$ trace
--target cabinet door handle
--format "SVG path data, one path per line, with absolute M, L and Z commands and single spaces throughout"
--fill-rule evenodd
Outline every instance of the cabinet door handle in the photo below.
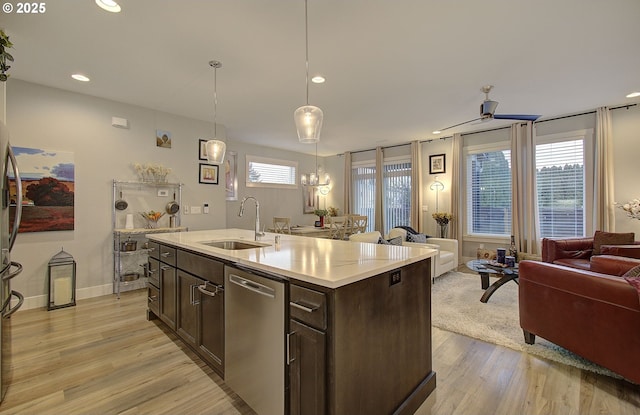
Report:
M 157 296 L 149 296 L 148 299 L 149 302 L 153 302 L 157 301 Z
M 159 268 L 163 271 L 169 270 L 172 267 L 164 265 Z
M 156 272 L 156 271 L 149 269 L 147 270 L 148 274 L 155 274 Z
M 214 285 L 215 289 L 216 290 L 212 292 L 207 289 L 208 282 L 205 282 L 205 284 L 199 285 L 197 287 L 198 291 L 202 292 L 201 293 L 210 297 L 214 297 L 219 293 L 225 292 L 224 291 L 224 287 L 219 285 Z
M 196 299 L 195 291 L 197 287 L 198 289 L 198 284 L 192 284 L 194 285 L 190 285 L 190 301 L 191 305 L 195 306 L 201 303 L 200 302 L 200 301 Z
M 296 332 L 294 331 L 295 332 L 287 333 L 287 365 L 289 365 L 295 361 L 295 357 L 291 357 L 292 347 L 291 342 Z
M 171 253 L 169 252 L 164 252 L 160 254 L 163 258 L 167 258 L 167 257 L 171 256 Z
M 318 310 L 319 306 L 314 306 L 310 307 L 294 302 L 290 302 L 290 306 L 297 308 L 306 312 L 311 313 L 317 310 Z

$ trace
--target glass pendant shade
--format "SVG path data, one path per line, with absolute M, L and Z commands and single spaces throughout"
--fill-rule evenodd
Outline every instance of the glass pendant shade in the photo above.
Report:
M 321 109 L 315 106 L 307 105 L 300 107 L 294 112 L 294 116 L 299 142 L 304 143 L 317 143 L 319 140 L 323 119 L 323 113 Z
M 208 162 L 216 164 L 221 164 L 223 163 L 226 150 L 226 146 L 225 142 L 219 140 L 215 139 L 209 140 L 206 143 L 206 150 L 207 158 Z

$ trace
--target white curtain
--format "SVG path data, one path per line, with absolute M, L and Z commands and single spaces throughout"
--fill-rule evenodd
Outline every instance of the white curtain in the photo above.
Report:
M 614 232 L 615 228 L 614 182 L 612 125 L 610 109 L 606 107 L 599 107 L 596 113 L 596 133 L 594 177 L 594 221 L 595 229 L 598 230 Z
M 463 139 L 460 133 L 453 134 L 452 155 L 451 196 L 451 209 L 453 216 L 453 222 L 451 228 L 451 238 L 459 240 L 458 247 L 458 258 L 462 258 L 462 246 L 463 226 L 464 208 L 462 204 L 462 195 L 463 187 L 462 170 Z
M 383 209 L 383 160 L 384 156 L 382 147 L 378 146 L 380 147 L 376 147 L 376 181 L 375 204 L 375 230 L 379 231 L 382 234 L 384 234 Z
M 344 214 L 353 213 L 352 210 L 352 161 L 351 152 L 344 152 L 344 189 L 343 212 Z
M 421 146 L 420 142 L 416 140 L 411 142 L 411 207 L 410 220 L 411 226 L 421 232 L 423 227 L 423 222 L 421 209 L 422 201 L 422 177 Z
M 533 122 L 517 123 L 512 125 L 510 133 L 511 139 L 512 204 L 512 232 L 515 238 L 516 248 L 520 251 L 538 255 L 541 250 L 539 236 L 539 224 L 537 218 L 537 202 L 535 156 L 535 146 L 533 134 Z

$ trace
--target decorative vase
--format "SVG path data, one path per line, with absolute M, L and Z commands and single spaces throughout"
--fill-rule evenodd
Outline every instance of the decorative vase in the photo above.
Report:
M 319 216 L 320 227 L 323 228 L 324 226 L 324 216 Z
M 439 226 L 440 230 L 439 235 L 440 238 L 447 238 L 448 236 L 448 223 L 440 223 Z

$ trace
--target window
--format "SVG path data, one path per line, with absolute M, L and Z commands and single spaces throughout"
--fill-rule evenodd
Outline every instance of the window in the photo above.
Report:
M 388 233 L 394 226 L 410 225 L 411 213 L 411 163 L 409 158 L 397 158 L 392 160 L 385 160 L 383 164 L 383 195 L 384 234 Z
M 485 147 L 476 149 L 468 148 L 466 156 L 466 208 L 467 212 L 466 219 L 466 233 L 470 235 L 480 235 L 507 236 L 511 234 L 511 174 L 510 151 L 507 144 L 499 148 L 491 148 Z
M 383 200 L 384 234 L 397 225 L 410 225 L 411 191 L 411 163 L 408 157 L 387 158 L 383 164 Z M 353 189 L 352 196 L 353 213 L 364 215 L 368 217 L 367 231 L 375 230 L 375 208 L 376 174 L 375 161 L 371 161 L 352 163 L 352 185 Z
M 585 140 L 583 136 L 578 137 L 569 135 L 550 137 L 539 137 L 536 141 L 536 170 L 538 214 L 541 237 L 581 237 L 586 234 L 585 217 Z
M 360 162 L 352 164 L 352 199 L 353 213 L 368 216 L 367 225 L 367 231 L 372 231 L 375 226 L 375 198 L 376 176 L 375 160 L 370 162 Z
M 246 187 L 253 187 L 288 188 L 297 188 L 297 177 L 298 163 L 293 161 L 281 160 L 246 155 Z

